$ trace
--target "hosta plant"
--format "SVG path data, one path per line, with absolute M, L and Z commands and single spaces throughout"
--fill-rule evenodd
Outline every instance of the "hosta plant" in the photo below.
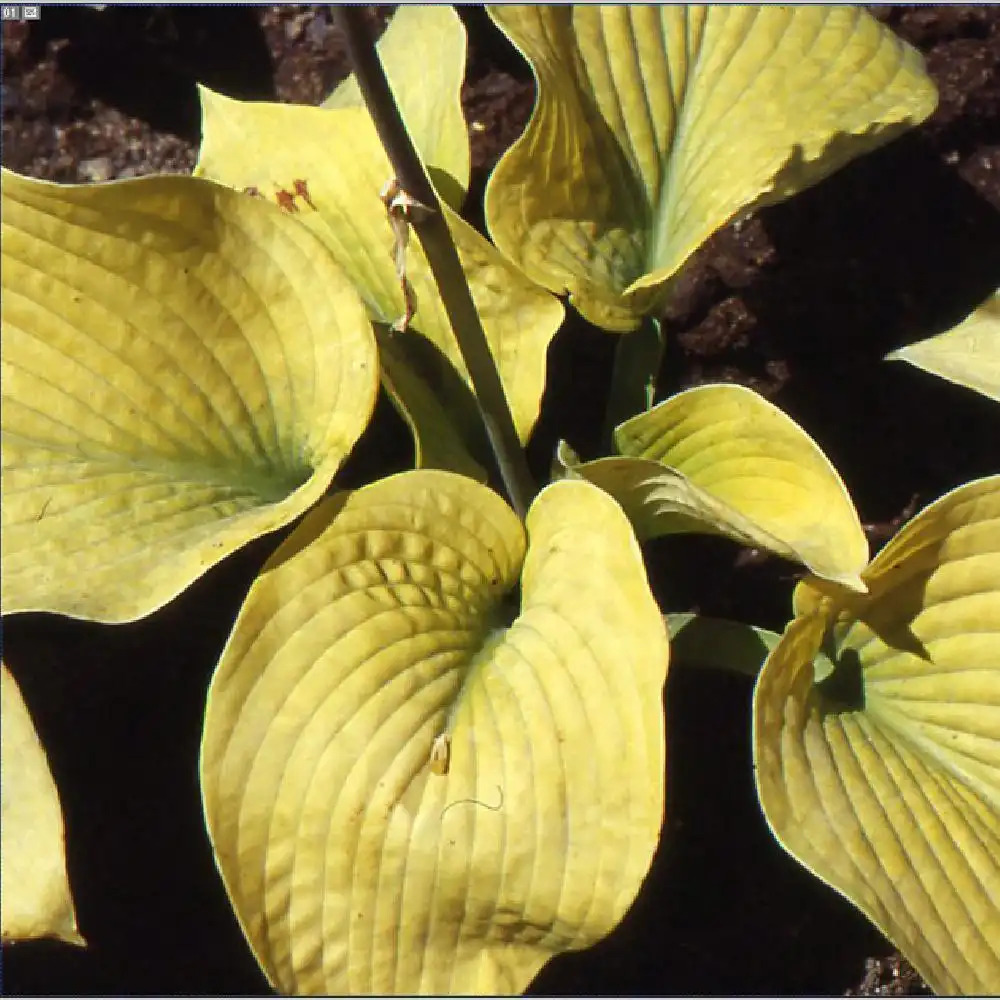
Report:
M 822 832 L 804 845 L 784 825 L 827 787 L 824 761 L 795 749 L 826 717 L 858 727 L 874 712 L 884 746 L 944 773 L 953 810 L 971 815 L 947 829 L 982 843 L 973 917 L 985 941 L 995 924 L 996 726 L 996 479 L 971 484 L 924 513 L 874 562 L 842 479 L 805 431 L 750 389 L 701 386 L 655 405 L 660 313 L 682 264 L 711 233 L 741 213 L 792 195 L 930 114 L 936 97 L 916 54 L 858 8 L 499 7 L 490 14 L 530 61 L 539 90 L 531 122 L 491 175 L 484 203 L 491 243 L 457 214 L 468 186 L 469 150 L 459 102 L 464 34 L 451 8 L 400 8 L 379 47 L 407 127 L 402 131 L 351 12 L 342 12 L 360 71 L 318 108 L 242 102 L 202 89 L 203 140 L 195 175 L 64 187 L 3 174 L 3 611 L 46 611 L 112 624 L 151 615 L 226 556 L 262 533 L 291 529 L 249 590 L 208 689 L 199 766 L 204 813 L 220 875 L 251 950 L 275 989 L 290 993 L 502 993 L 522 991 L 551 955 L 595 944 L 620 922 L 637 894 L 661 833 L 666 776 L 661 693 L 668 669 L 668 624 L 686 643 L 705 622 L 665 620 L 650 591 L 639 540 L 679 530 L 716 532 L 801 562 L 811 574 L 796 593 L 795 618 L 761 670 L 755 711 L 759 798 L 775 834 L 802 862 L 855 901 L 939 988 L 990 989 L 998 973 L 967 925 L 926 922 L 917 902 L 893 908 L 874 889 L 902 871 L 896 854 L 866 854 L 865 885 L 841 876 L 870 830 L 868 813 L 828 810 Z M 521 451 L 539 417 L 548 347 L 566 312 L 555 293 L 621 340 L 607 424 L 616 455 L 583 460 L 561 445 L 552 484 L 534 490 Z M 830 681 L 860 664 L 874 697 L 890 654 L 865 640 L 875 609 L 941 672 L 973 669 L 964 709 L 933 693 L 945 723 L 915 713 L 904 692 L 849 718 Z M 3 839 L 4 860 L 50 870 L 48 887 L 5 896 L 4 936 L 76 935 L 49 795 L 47 840 Z M 412 431 L 415 468 L 344 490 L 336 475 L 369 423 L 380 384 Z M 4 768 L 40 790 L 28 753 L 4 739 Z M 946 578 L 976 602 L 976 617 L 957 613 L 929 584 Z M 912 879 L 942 879 L 927 857 L 909 856 Z M 16 691 L 4 675 L 5 720 Z M 892 827 L 928 816 L 914 807 Z M 918 781 L 898 794 L 929 794 Z

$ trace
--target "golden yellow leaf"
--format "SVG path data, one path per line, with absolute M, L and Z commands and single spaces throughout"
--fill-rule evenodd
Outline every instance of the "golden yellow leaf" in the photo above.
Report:
M 213 565 L 247 541 L 290 522 L 322 495 L 369 420 L 378 386 L 374 333 L 356 294 L 315 237 L 275 209 L 212 183 L 187 177 L 156 177 L 96 186 L 60 186 L 3 173 L 2 262 L 2 567 L 4 612 L 44 610 L 103 621 L 127 621 L 147 614 L 168 601 Z
M 550 955 L 588 946 L 613 930 L 635 897 L 655 849 L 662 818 L 664 741 L 661 694 L 667 663 L 666 631 L 649 589 L 638 545 L 617 504 L 586 482 L 561 482 L 541 491 L 522 526 L 507 505 L 488 488 L 447 472 L 407 472 L 322 503 L 281 547 L 252 589 L 211 683 L 200 769 L 205 808 L 216 856 L 236 912 L 261 965 L 276 988 L 288 993 L 506 993 L 522 991 Z
M 545 288 L 569 294 L 571 301 L 593 324 L 617 331 L 629 331 L 664 301 L 669 281 L 699 245 L 736 215 L 789 197 L 930 115 L 937 96 L 919 55 L 858 6 L 573 4 L 490 6 L 491 16 L 531 63 L 538 83 L 538 101 L 525 133 L 502 158 L 487 184 L 486 211 L 489 230 L 498 248 Z
M 378 54 L 411 139 L 425 162 L 439 195 L 457 212 L 460 208 L 468 185 L 470 162 L 468 131 L 460 100 L 460 95 L 465 71 L 466 33 L 461 20 L 451 5 L 399 5 L 377 45 Z M 332 109 L 365 107 L 353 73 L 324 101 L 322 107 Z
M 2 712 L 0 735 L 0 785 L 2 789 L 2 822 L 0 826 L 0 920 L 3 941 L 50 937 L 80 945 L 86 944 L 78 932 L 74 908 L 66 871 L 63 821 L 57 791 L 42 747 L 17 685 L 5 664 L 0 664 L 0 688 Z
M 758 394 L 740 385 L 703 385 L 678 394 L 620 425 L 614 433 L 618 449 L 626 457 L 601 459 L 571 467 L 574 473 L 602 487 L 622 504 L 641 539 L 669 533 L 699 531 L 720 534 L 806 564 L 813 572 L 852 590 L 864 589 L 859 575 L 868 558 L 868 544 L 854 506 L 839 475 L 815 442 L 790 418 Z
M 800 862 L 852 901 L 896 944 L 937 993 L 990 994 L 1000 993 L 1000 476 L 960 486 L 920 513 L 886 546 L 863 575 L 870 593 L 861 595 L 832 591 L 820 582 L 804 582 L 796 599 L 798 613 L 761 672 L 754 699 L 754 747 L 758 793 L 767 819 L 778 840 Z M 821 647 L 836 666 L 817 675 L 813 661 Z
M 919 368 L 979 392 L 996 401 L 1000 401 L 1000 289 L 956 326 L 940 334 L 909 345 L 889 354 L 886 360 L 904 360 Z
M 201 88 L 205 133 L 196 172 L 236 188 L 255 187 L 268 199 L 292 191 L 296 180 L 305 181 L 311 199 L 295 199 L 293 216 L 316 234 L 352 281 L 376 322 L 392 327 L 407 311 L 394 257 L 395 237 L 380 192 L 393 173 L 367 110 L 348 107 L 334 111 L 300 106 L 235 101 Z M 531 282 L 450 208 L 442 207 L 454 239 L 521 439 L 526 441 L 537 418 L 544 384 L 547 346 L 563 318 L 564 309 L 557 300 Z M 405 268 L 417 308 L 402 338 L 420 338 L 420 352 L 455 370 L 467 387 L 472 385 L 418 239 L 409 239 Z M 424 416 L 423 402 L 430 393 L 442 397 L 447 407 L 468 408 L 466 387 L 456 396 L 448 381 L 403 398 L 407 384 L 397 378 L 390 382 L 397 403 L 407 412 L 410 426 L 417 428 L 418 450 L 425 446 L 420 435 L 433 435 L 434 415 Z

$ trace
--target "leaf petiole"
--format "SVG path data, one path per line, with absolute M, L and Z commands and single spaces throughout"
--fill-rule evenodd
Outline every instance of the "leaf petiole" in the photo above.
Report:
M 420 241 L 473 386 L 477 403 L 510 502 L 522 521 L 534 495 L 535 489 L 515 426 L 506 395 L 453 240 L 441 210 L 441 204 L 406 129 L 373 42 L 358 8 L 347 5 L 332 5 L 337 24 L 343 31 L 357 82 L 402 192 L 430 211 L 412 214 L 409 220 Z
M 655 397 L 657 378 L 664 350 L 664 340 L 660 324 L 656 319 L 646 315 L 637 329 L 620 335 L 617 343 L 609 397 L 605 414 L 603 437 L 605 449 L 614 454 L 614 429 L 627 419 L 652 408 Z

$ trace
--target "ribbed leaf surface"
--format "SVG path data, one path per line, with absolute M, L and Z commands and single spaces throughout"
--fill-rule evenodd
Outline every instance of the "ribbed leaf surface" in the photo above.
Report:
M 501 5 L 490 8 L 491 16 L 532 64 L 538 83 L 538 101 L 526 131 L 502 159 L 490 179 L 485 200 L 489 230 L 497 246 L 542 285 L 557 292 L 568 291 L 575 306 L 590 322 L 614 330 L 630 330 L 661 302 L 667 282 L 701 243 L 739 212 L 787 198 L 931 114 L 937 97 L 918 54 L 859 7 L 784 5 L 575 5 Z
M 104 621 L 129 621 L 155 610 L 238 546 L 295 518 L 322 494 L 370 418 L 378 379 L 374 334 L 360 301 L 316 238 L 275 209 L 208 182 L 185 177 L 157 177 L 97 186 L 63 187 L 3 173 L 2 269 L 3 597 L 5 612 L 45 610 Z
M 723 534 L 747 545 L 762 547 L 808 566 L 815 573 L 852 589 L 863 589 L 859 575 L 867 560 L 868 545 L 853 504 L 839 475 L 813 440 L 797 424 L 761 396 L 739 385 L 704 385 L 680 393 L 620 425 L 615 432 L 616 445 L 625 457 L 601 459 L 568 467 L 613 495 L 623 506 L 641 539 L 670 533 L 698 531 Z
M 667 663 L 666 634 L 630 527 L 613 501 L 585 482 L 558 482 L 538 495 L 523 529 L 506 504 L 484 486 L 447 473 L 413 471 L 326 501 L 287 540 L 252 589 L 211 685 L 202 754 L 203 795 L 213 844 L 230 895 L 254 952 L 276 989 L 297 993 L 505 993 L 521 991 L 551 954 L 587 946 L 607 934 L 630 906 L 652 856 L 662 819 L 664 754 L 661 691 Z
M 338 110 L 231 100 L 202 88 L 204 135 L 197 172 L 239 189 L 250 187 L 269 199 L 293 193 L 296 181 L 304 182 L 310 200 L 300 196 L 288 203 L 289 213 L 316 234 L 353 282 L 375 321 L 389 327 L 405 316 L 406 305 L 394 258 L 395 236 L 380 193 L 393 174 L 367 110 L 349 107 Z M 526 441 L 537 418 L 544 384 L 547 346 L 565 314 L 562 305 L 519 272 L 450 208 L 442 207 L 457 248 L 521 438 Z M 430 396 L 442 397 L 449 407 L 475 414 L 467 371 L 418 239 L 413 236 L 406 252 L 406 272 L 416 310 L 405 333 L 394 334 L 404 343 L 396 352 L 394 364 L 408 364 L 411 379 L 393 378 L 386 383 L 414 429 L 420 454 L 448 455 L 424 441 L 434 435 L 436 414 L 425 415 L 424 401 Z M 414 378 L 425 382 L 423 391 L 405 393 Z M 427 362 L 418 369 L 410 355 L 417 352 Z M 436 369 L 445 375 L 435 381 Z
M 821 585 L 801 584 L 796 617 L 764 666 L 755 692 L 754 737 L 758 793 L 775 836 L 798 860 L 856 904 L 891 938 L 938 993 L 993 994 L 1000 992 L 1000 476 L 961 486 L 922 512 L 887 545 L 864 574 L 870 594 L 845 596 Z M 826 645 L 837 668 L 817 684 L 812 661 L 829 628 Z

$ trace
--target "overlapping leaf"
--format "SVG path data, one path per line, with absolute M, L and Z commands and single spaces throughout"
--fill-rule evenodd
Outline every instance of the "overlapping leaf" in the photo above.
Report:
M 1000 402 L 1000 289 L 994 295 L 976 309 L 963 321 L 948 331 L 909 345 L 889 354 L 886 360 L 904 360 L 917 367 L 979 392 Z
M 664 615 L 670 637 L 672 662 L 701 668 L 731 671 L 752 677 L 756 677 L 769 652 L 777 646 L 780 636 L 770 630 L 731 620 L 684 612 Z
M 593 323 L 614 330 L 630 330 L 661 302 L 669 280 L 704 239 L 739 212 L 787 198 L 931 114 L 936 94 L 917 54 L 859 7 L 772 5 L 496 5 L 490 15 L 531 62 L 538 84 L 538 101 L 525 133 L 504 156 L 490 179 L 485 202 L 490 232 L 498 247 L 545 287 L 570 294 L 573 304 Z
M 367 110 L 350 107 L 335 111 L 309 107 L 232 101 L 202 88 L 204 135 L 197 172 L 237 188 L 252 187 L 268 198 L 294 190 L 296 181 L 303 182 L 310 198 L 296 197 L 294 215 L 319 237 L 362 295 L 373 319 L 389 327 L 404 315 L 406 307 L 393 256 L 395 236 L 379 193 L 393 174 Z M 522 275 L 470 226 L 445 206 L 444 211 L 467 276 L 520 436 L 526 441 L 537 418 L 544 381 L 547 346 L 564 316 L 561 304 Z M 433 434 L 434 418 L 425 414 L 422 399 L 436 395 L 450 409 L 470 410 L 468 374 L 418 240 L 412 238 L 407 253 L 407 277 L 415 295 L 416 312 L 407 331 L 395 337 L 420 339 L 419 354 L 440 356 L 438 364 L 455 370 L 461 377 L 404 397 L 404 380 L 393 380 L 391 387 L 417 433 L 418 450 L 431 453 L 426 437 Z M 399 353 L 405 358 L 409 348 L 403 344 Z
M 396 10 L 377 46 L 378 53 L 411 138 L 425 162 L 440 196 L 456 211 L 460 209 L 469 180 L 470 154 L 467 128 L 460 101 L 460 94 L 465 68 L 466 34 L 460 18 L 450 4 L 436 5 L 402 5 Z M 322 106 L 330 109 L 365 106 L 353 74 L 339 85 Z
M 754 696 L 754 747 L 759 797 L 772 830 L 790 854 L 856 904 L 904 953 L 937 993 L 988 994 L 1000 993 L 1000 477 L 990 477 L 958 488 L 919 514 L 884 548 L 864 574 L 868 595 L 845 595 L 817 582 L 800 584 L 793 622 L 763 668 Z M 822 644 L 837 667 L 819 682 L 812 662 Z
M 275 209 L 211 183 L 184 177 L 159 177 L 92 187 L 63 187 L 5 174 L 3 178 L 2 422 L 3 444 L 2 566 L 4 611 L 46 610 L 104 621 L 126 621 L 154 611 L 235 548 L 290 521 L 321 496 L 368 421 L 378 385 L 375 339 L 361 302 L 316 238 Z
M 0 732 L 0 784 L 2 788 L 2 822 L 0 828 L 0 896 L 2 935 L 4 941 L 48 937 L 58 938 L 72 944 L 85 944 L 79 933 L 66 871 L 63 822 L 57 791 L 32 721 L 16 683 L 5 665 L 0 664 L 0 706 L 2 710 L 2 728 Z
M 487 456 L 491 451 L 485 436 L 485 430 L 471 391 L 467 391 L 461 377 L 442 354 L 434 350 L 423 338 L 399 336 L 387 327 L 379 326 L 377 332 L 383 386 L 394 400 L 407 402 L 398 409 L 411 430 L 414 441 L 416 467 L 450 470 L 481 482 L 488 480 L 486 470 L 473 456 Z
M 446 472 L 403 473 L 318 506 L 275 555 L 248 597 L 211 685 L 202 752 L 203 796 L 216 856 L 245 933 L 270 980 L 283 993 L 504 993 L 521 991 L 552 953 L 587 946 L 611 931 L 631 903 L 650 862 L 662 819 L 664 750 L 661 693 L 667 662 L 666 632 L 648 588 L 639 547 L 617 504 L 585 482 L 558 482 L 539 494 L 523 528 L 511 510 L 487 488 Z
M 604 488 L 622 504 L 641 539 L 669 533 L 697 531 L 724 534 L 744 544 L 761 547 L 805 564 L 815 573 L 852 589 L 862 589 L 859 574 L 867 562 L 868 546 L 855 509 L 839 475 L 812 439 L 791 419 L 759 395 L 740 385 L 705 385 L 684 391 L 619 426 L 614 436 L 623 458 L 608 458 L 570 466 L 573 472 Z

